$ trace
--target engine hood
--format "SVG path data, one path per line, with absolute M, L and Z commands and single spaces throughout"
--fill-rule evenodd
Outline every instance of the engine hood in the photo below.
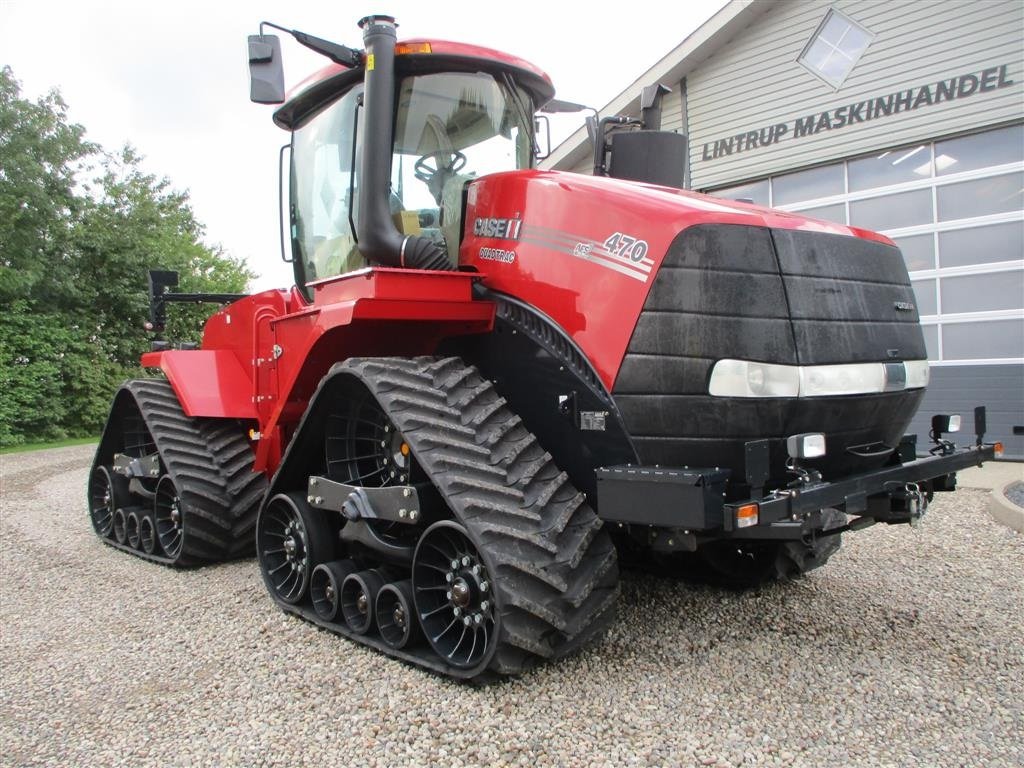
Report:
M 834 397 L 712 396 L 709 382 L 717 361 L 750 361 L 809 371 L 815 366 L 871 364 L 896 366 L 927 358 L 908 274 L 899 251 L 886 237 L 871 232 L 758 207 L 655 186 L 564 173 L 524 172 L 483 178 L 470 184 L 460 261 L 481 272 L 488 287 L 513 296 L 547 314 L 571 335 L 614 397 L 642 461 L 665 465 L 740 466 L 745 440 L 772 438 L 776 465 L 784 460 L 780 442 L 789 434 L 824 431 L 843 459 L 833 467 L 841 472 L 865 464 L 848 449 L 872 445 L 872 455 L 898 442 L 923 393 L 922 388 Z

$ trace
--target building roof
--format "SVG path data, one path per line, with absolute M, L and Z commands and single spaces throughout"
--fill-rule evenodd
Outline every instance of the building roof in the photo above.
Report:
M 773 3 L 762 0 L 730 0 L 726 5 L 607 104 L 598 112 L 601 117 L 619 114 L 638 117 L 640 112 L 639 102 L 642 89 L 649 84 L 664 83 L 671 86 L 677 84 L 691 71 L 695 69 L 717 50 L 772 7 Z M 592 152 L 585 128 L 581 127 L 557 147 L 540 165 L 545 168 L 570 168 L 585 160 Z

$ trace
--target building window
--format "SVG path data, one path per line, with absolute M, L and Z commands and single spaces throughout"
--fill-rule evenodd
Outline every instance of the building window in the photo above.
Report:
M 835 9 L 830 9 L 798 59 L 804 67 L 838 90 L 871 42 L 874 36 L 852 19 Z

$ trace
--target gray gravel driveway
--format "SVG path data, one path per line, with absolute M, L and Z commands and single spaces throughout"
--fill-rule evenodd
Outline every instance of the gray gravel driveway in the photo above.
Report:
M 779 765 L 1022 765 L 1024 759 L 1024 539 L 986 516 L 987 493 L 963 489 L 934 503 L 922 529 L 878 526 L 849 536 L 830 564 L 799 582 L 740 595 L 627 573 L 618 622 L 603 642 L 577 657 L 506 683 L 478 689 L 433 677 L 281 614 L 266 595 L 254 560 L 181 573 L 146 563 L 102 545 L 90 531 L 84 497 L 91 445 L 0 457 L 0 765 L 428 766 Z

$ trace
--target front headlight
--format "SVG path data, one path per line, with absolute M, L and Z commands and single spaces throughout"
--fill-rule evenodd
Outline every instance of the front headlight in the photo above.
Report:
M 906 388 L 910 389 L 927 387 L 930 379 L 930 366 L 928 360 L 917 360 L 913 361 L 906 361 L 904 365 L 906 372 Z
M 800 395 L 806 397 L 848 395 L 880 392 L 884 391 L 886 386 L 884 366 L 876 363 L 860 364 L 809 366 L 800 368 Z
M 720 360 L 715 364 L 709 383 L 709 393 L 714 396 L 725 397 L 798 397 L 800 382 L 798 367 L 739 360 Z
M 761 398 L 782 397 L 820 397 L 871 394 L 927 387 L 929 379 L 929 365 L 927 360 L 884 363 L 859 363 L 804 366 L 792 366 L 740 360 L 727 359 L 716 362 L 711 373 L 708 390 L 712 396 Z

